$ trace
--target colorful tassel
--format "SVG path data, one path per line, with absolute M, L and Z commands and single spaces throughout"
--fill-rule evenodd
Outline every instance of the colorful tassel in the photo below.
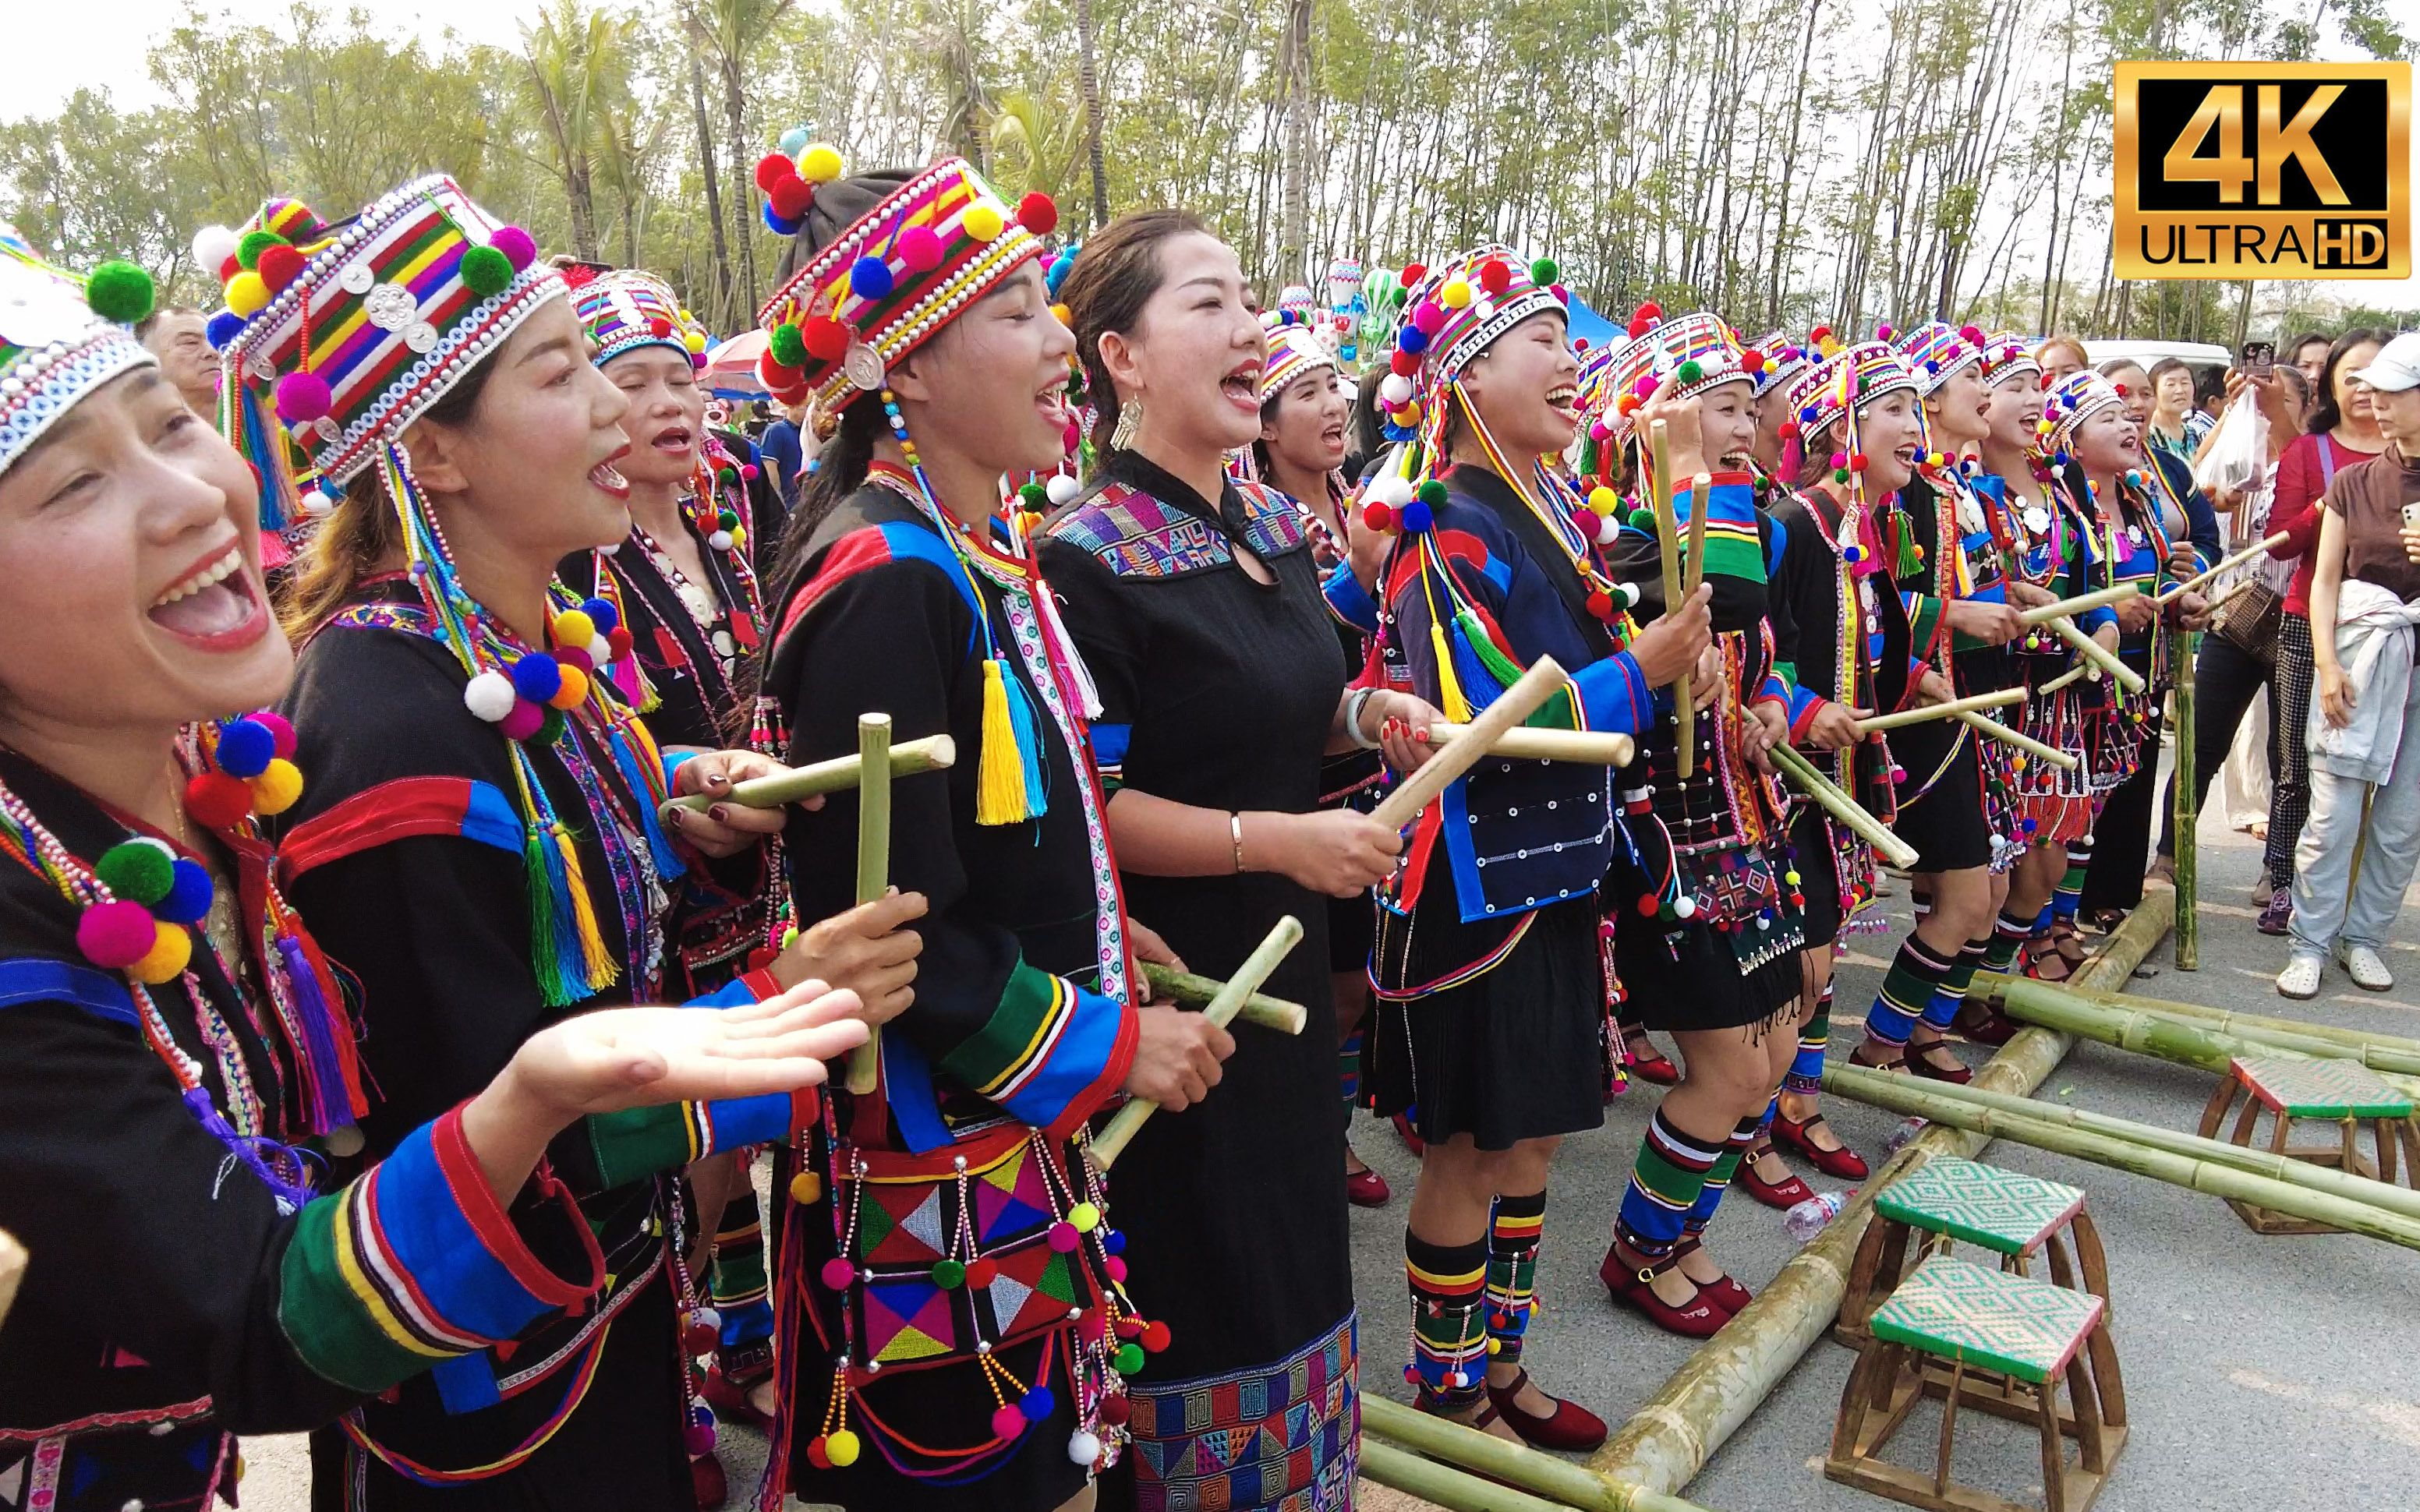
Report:
M 555 848 L 561 858 L 585 989 L 584 995 L 613 984 L 618 978 L 618 969 L 604 941 L 582 873 L 582 865 L 569 832 L 558 822 L 551 827 Z
M 530 928 L 533 970 L 540 986 L 542 997 L 549 1007 L 564 1007 L 577 1001 L 582 995 L 574 991 L 563 973 L 557 926 L 557 904 L 564 883 L 555 853 L 540 826 L 533 823 L 524 828 L 524 886 L 531 914 Z
M 1449 648 L 1445 630 L 1441 623 L 1433 620 L 1429 628 L 1433 651 L 1437 667 L 1444 710 L 1450 722 L 1468 723 L 1472 717 L 1471 709 L 1456 674 L 1453 656 Z
M 1018 687 L 1012 697 L 1010 674 L 1001 660 L 996 657 L 985 660 L 982 719 L 982 747 L 978 765 L 976 823 L 984 826 L 1023 823 L 1043 813 L 1040 757 L 1031 712 Z

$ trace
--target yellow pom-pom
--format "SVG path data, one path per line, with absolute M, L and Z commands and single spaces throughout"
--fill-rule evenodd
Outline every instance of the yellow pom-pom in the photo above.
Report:
M 174 980 L 185 971 L 191 959 L 193 947 L 190 933 L 180 925 L 160 922 L 150 951 L 126 969 L 138 980 L 147 985 L 162 985 Z
M 585 649 L 596 637 L 597 631 L 593 618 L 583 610 L 575 609 L 559 613 L 552 622 L 552 630 L 556 645 Z
M 258 272 L 247 270 L 240 272 L 226 284 L 224 297 L 228 309 L 240 317 L 248 318 L 266 306 L 272 295 Z
M 1486 1339 L 1486 1352 L 1492 1356 L 1500 1352 L 1502 1340 L 1491 1335 Z
M 1394 412 L 1399 424 L 1409 428 L 1419 424 L 1424 415 L 1424 409 L 1419 401 L 1414 400 Z
M 1447 282 L 1439 292 L 1438 301 L 1446 308 L 1458 310 L 1466 307 L 1471 302 L 1472 291 L 1468 283 L 1464 280 L 1457 278 Z
M 303 779 L 300 769 L 290 761 L 280 758 L 272 760 L 265 769 L 249 781 L 255 810 L 264 816 L 281 813 L 293 806 L 299 800 L 303 789 Z
M 847 1468 L 859 1458 L 861 1447 L 859 1438 L 852 1430 L 842 1428 L 829 1435 L 825 1441 L 826 1455 L 835 1468 Z
M 799 177 L 812 184 L 821 184 L 838 179 L 843 175 L 843 160 L 837 148 L 828 144 L 817 143 L 810 147 L 797 159 Z
M 741 549 L 745 548 L 747 541 L 747 532 L 744 526 L 733 528 L 730 532 L 734 549 Z
M 1089 1201 L 1077 1203 L 1068 1212 L 1068 1223 L 1080 1233 L 1090 1232 L 1098 1226 L 1101 1216 L 1099 1209 Z
M 1051 305 L 1052 315 L 1063 325 L 1072 328 L 1073 318 L 1071 307 L 1063 302 Z
M 1588 508 L 1600 517 L 1611 517 L 1619 511 L 1621 503 L 1620 495 L 1609 486 L 1599 485 L 1590 490 L 1587 500 Z
M 562 684 L 548 702 L 556 709 L 566 711 L 576 709 L 586 701 L 589 693 L 590 682 L 587 674 L 576 667 L 566 665 L 561 668 Z
M 690 329 L 683 337 L 684 346 L 692 353 L 701 352 L 706 348 L 707 342 L 705 333 L 701 331 Z
M 964 212 L 961 223 L 966 233 L 975 240 L 987 243 L 997 239 L 1003 231 L 1005 223 L 1000 211 L 990 205 L 978 203 L 970 207 Z
M 801 1205 L 810 1205 L 819 1200 L 823 1192 L 823 1184 L 818 1175 L 812 1171 L 801 1171 L 794 1177 L 789 1184 L 789 1194 L 793 1202 Z

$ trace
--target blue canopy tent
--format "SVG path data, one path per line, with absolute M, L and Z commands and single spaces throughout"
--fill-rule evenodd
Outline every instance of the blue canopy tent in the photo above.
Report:
M 1590 349 L 1595 349 L 1621 337 L 1625 328 L 1614 324 L 1587 305 L 1575 292 L 1571 295 L 1567 328 L 1569 336 L 1575 342 L 1585 338 Z

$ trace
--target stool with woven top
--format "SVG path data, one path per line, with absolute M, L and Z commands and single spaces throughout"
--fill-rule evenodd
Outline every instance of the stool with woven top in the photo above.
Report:
M 1962 1406 L 2034 1427 L 2040 1435 L 2044 1512 L 2086 1512 L 2102 1489 L 2127 1437 L 2123 1391 L 2113 1371 L 2102 1369 L 2109 1313 L 2104 1298 L 1945 1256 L 1927 1258 L 1870 1316 L 1870 1334 L 1845 1389 L 1824 1472 L 1828 1478 L 1934 1512 L 2030 1512 L 2029 1505 L 1951 1478 L 1955 1429 Z M 1939 1443 L 1930 1474 L 1892 1463 L 1880 1457 L 1917 1402 L 1927 1396 L 1943 1402 Z M 1977 1392 L 1970 1374 L 2006 1381 L 2009 1391 Z M 2064 1443 L 2071 1437 L 2078 1451 L 2071 1462 Z M 2063 1383 L 2070 1410 L 2059 1406 Z
M 2273 1153 L 2388 1182 L 2420 1186 L 2420 1119 L 2415 1119 L 2415 1101 L 2355 1060 L 2237 1056 L 2204 1112 L 2198 1133 L 2205 1138 L 2217 1138 L 2239 1094 L 2243 1103 L 2227 1138 L 2232 1144 L 2253 1149 L 2263 1112 L 2271 1120 L 2267 1149 Z M 2266 1235 L 2335 1232 L 2332 1225 L 2283 1214 L 2231 1197 L 2227 1202 L 2254 1231 Z M 2336 1140 L 2327 1144 L 2290 1146 L 2289 1135 L 2295 1120 L 2325 1120 L 2338 1124 Z M 2372 1129 L 2371 1151 L 2363 1152 L 2358 1135 L 2365 1122 Z
M 1835 1336 L 1844 1344 L 1859 1348 L 1869 1336 L 1868 1319 L 1874 1307 L 1900 1285 L 1913 1258 L 1947 1252 L 1954 1242 L 1971 1243 L 1998 1255 L 2001 1269 L 2027 1276 L 2035 1255 L 2045 1257 L 2053 1283 L 2086 1291 L 2107 1302 L 2109 1292 L 2105 1257 L 2082 1189 L 1970 1160 L 1938 1156 L 1885 1187 L 1873 1199 L 1874 1218 L 1863 1237 L 1845 1287 Z M 1921 1254 L 1910 1257 L 1911 1239 L 1918 1231 L 1928 1236 Z M 2102 1365 L 2114 1379 L 2117 1368 L 2113 1351 Z

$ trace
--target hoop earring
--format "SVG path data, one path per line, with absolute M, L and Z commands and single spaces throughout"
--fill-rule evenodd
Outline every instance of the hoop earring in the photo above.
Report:
M 1138 397 L 1121 403 L 1119 416 L 1109 441 L 1109 450 L 1133 451 L 1139 439 L 1140 423 L 1143 409 L 1141 399 Z

